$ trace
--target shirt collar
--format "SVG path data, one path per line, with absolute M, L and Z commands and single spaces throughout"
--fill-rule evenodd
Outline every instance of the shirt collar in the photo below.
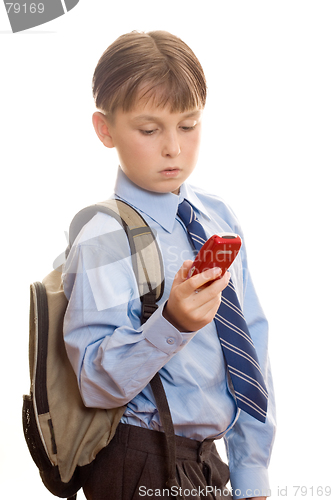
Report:
M 190 202 L 193 207 L 199 211 L 206 217 L 210 219 L 209 215 L 202 203 L 189 184 L 185 183 L 181 185 L 179 196 L 172 193 L 157 193 L 145 190 L 133 183 L 124 173 L 119 166 L 115 187 L 115 195 L 131 204 L 135 208 L 146 214 L 160 225 L 171 234 L 173 229 L 178 209 L 178 205 L 185 199 Z

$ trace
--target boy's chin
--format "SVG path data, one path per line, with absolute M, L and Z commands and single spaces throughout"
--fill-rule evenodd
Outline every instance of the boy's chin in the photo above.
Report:
M 167 185 L 167 184 L 160 186 L 159 185 L 153 186 L 145 186 L 141 184 L 141 185 L 138 186 L 148 191 L 163 194 L 172 193 L 178 195 L 180 190 L 180 187 L 182 183 L 178 184 L 174 183 L 171 185 Z
M 167 188 L 160 191 L 157 192 L 166 193 L 171 193 L 177 195 L 179 194 L 180 190 L 180 185 L 174 185 L 171 187 L 170 185 L 169 189 Z

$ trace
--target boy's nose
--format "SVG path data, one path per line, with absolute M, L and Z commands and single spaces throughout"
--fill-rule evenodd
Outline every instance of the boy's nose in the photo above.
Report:
M 181 151 L 179 141 L 177 135 L 178 134 L 173 134 L 169 133 L 165 138 L 164 143 L 162 148 L 162 152 L 163 156 L 171 157 L 173 158 L 177 157 L 180 153 Z

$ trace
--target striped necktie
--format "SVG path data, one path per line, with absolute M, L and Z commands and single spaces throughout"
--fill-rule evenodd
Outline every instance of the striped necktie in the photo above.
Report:
M 214 319 L 224 355 L 228 368 L 238 406 L 240 408 L 261 422 L 265 422 L 267 410 L 267 400 L 268 396 L 253 342 L 241 309 L 231 278 L 229 284 L 222 293 L 221 304 Z M 178 215 L 185 225 L 194 250 L 199 251 L 201 247 L 207 240 L 203 227 L 196 217 L 192 207 L 185 199 L 178 207 Z

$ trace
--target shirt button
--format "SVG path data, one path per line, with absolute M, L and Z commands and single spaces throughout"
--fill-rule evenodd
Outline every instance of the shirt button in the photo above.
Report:
M 173 345 L 175 343 L 175 339 L 171 337 L 167 339 L 167 343 L 170 345 Z

